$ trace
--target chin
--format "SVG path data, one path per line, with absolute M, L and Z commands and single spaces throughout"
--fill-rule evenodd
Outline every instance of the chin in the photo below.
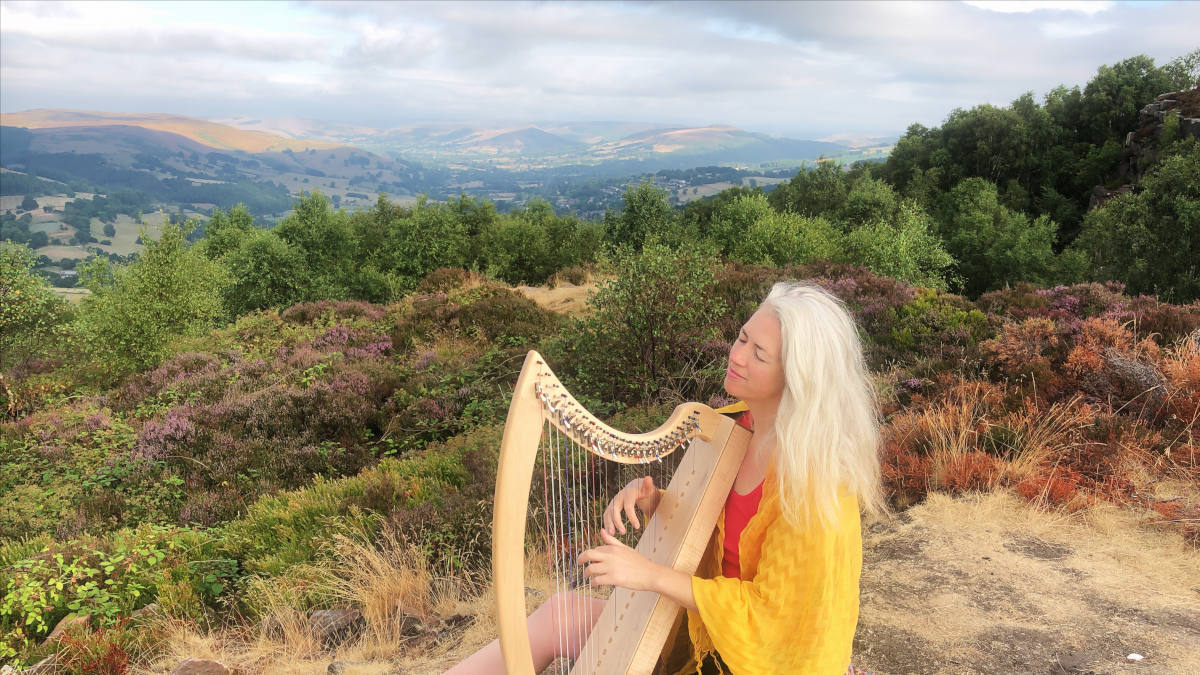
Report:
M 727 376 L 723 383 L 723 388 L 727 394 L 740 400 L 743 398 L 739 392 L 739 388 L 740 381 L 733 380 Z

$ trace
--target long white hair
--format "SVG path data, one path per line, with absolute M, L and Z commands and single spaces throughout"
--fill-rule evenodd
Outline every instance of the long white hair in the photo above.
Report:
M 860 509 L 872 517 L 887 511 L 881 488 L 879 452 L 880 426 L 876 394 L 864 359 L 856 324 L 843 303 L 829 292 L 813 284 L 801 282 L 782 282 L 775 284 L 761 306 L 772 311 L 780 322 L 785 385 L 774 424 L 779 446 L 777 461 L 781 508 L 784 517 L 795 526 L 836 526 L 838 519 L 838 492 L 841 485 L 857 495 Z

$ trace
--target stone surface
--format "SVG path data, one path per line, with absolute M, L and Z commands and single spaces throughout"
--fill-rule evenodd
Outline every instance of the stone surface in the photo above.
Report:
M 52 675 L 58 671 L 56 654 L 52 654 L 36 664 L 25 670 L 19 675 Z
M 337 661 L 330 663 L 326 671 L 328 675 L 344 675 L 359 666 L 364 666 L 372 664 L 368 661 Z
M 69 614 L 62 619 L 45 639 L 42 644 L 45 645 L 57 640 L 62 633 L 70 629 L 79 627 L 86 628 L 90 623 L 90 615 L 81 615 L 77 616 Z
M 309 625 L 313 635 L 320 641 L 323 647 L 327 649 L 335 647 L 357 636 L 366 625 L 366 621 L 357 609 L 340 609 L 316 610 L 310 614 Z
M 170 675 L 232 675 L 230 669 L 221 663 L 212 659 L 188 658 L 178 664 L 170 673 Z

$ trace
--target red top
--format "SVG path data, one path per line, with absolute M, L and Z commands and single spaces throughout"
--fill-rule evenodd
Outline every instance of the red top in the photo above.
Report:
M 744 495 L 738 493 L 732 487 L 725 506 L 725 521 L 724 554 L 722 564 L 722 575 L 728 578 L 740 578 L 740 559 L 739 550 L 740 536 L 750 519 L 757 511 L 761 499 L 763 485 L 761 481 L 752 491 Z M 749 412 L 747 411 L 738 418 L 737 423 L 751 430 L 753 421 Z

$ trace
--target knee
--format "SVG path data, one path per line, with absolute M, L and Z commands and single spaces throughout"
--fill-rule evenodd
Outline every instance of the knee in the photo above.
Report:
M 594 620 L 594 599 L 579 593 L 571 592 L 560 592 L 552 595 L 540 606 L 537 612 L 545 615 L 545 619 L 555 634 L 571 634 L 589 630 Z

